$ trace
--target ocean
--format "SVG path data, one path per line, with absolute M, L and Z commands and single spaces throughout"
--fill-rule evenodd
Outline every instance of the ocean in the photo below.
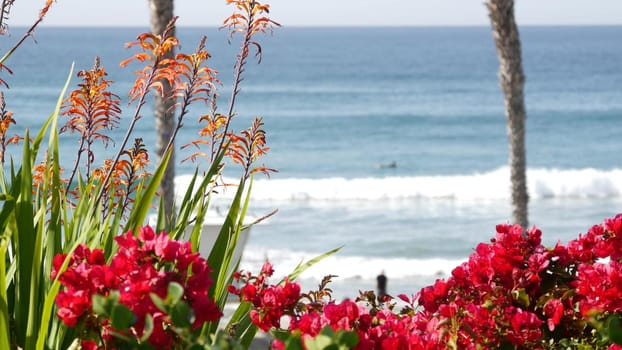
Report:
M 254 116 L 263 116 L 270 152 L 262 161 L 279 172 L 255 179 L 250 214 L 260 216 L 277 208 L 279 213 L 252 229 L 240 268 L 257 271 L 266 258 L 273 262 L 278 276 L 286 275 L 297 263 L 341 246 L 341 251 L 308 270 L 300 279 L 305 289 L 314 288 L 324 275 L 337 275 L 332 285 L 336 298 L 356 297 L 359 290 L 373 290 L 379 273 L 387 275 L 389 294 L 414 294 L 422 287 L 449 275 L 453 267 L 465 260 L 477 244 L 493 238 L 496 225 L 511 220 L 506 120 L 497 76 L 498 64 L 489 27 L 373 27 L 365 28 L 278 28 L 272 36 L 258 38 L 264 48 L 262 64 L 249 63 L 238 102 L 235 129 L 245 128 Z M 531 197 L 529 222 L 542 229 L 544 242 L 549 245 L 573 239 L 593 225 L 622 211 L 622 41 L 622 27 L 523 27 L 521 33 L 526 81 L 528 189 Z M 43 28 L 5 63 L 14 71 L 13 76 L 3 75 L 11 87 L 6 93 L 7 108 L 15 112 L 15 132 L 38 127 L 52 111 L 73 61 L 77 70 L 90 68 L 97 54 L 114 82 L 113 91 L 124 98 L 124 118 L 129 118 L 134 110 L 125 99 L 134 79 L 133 69 L 121 69 L 117 63 L 133 54 L 123 47 L 145 28 Z M 213 28 L 181 28 L 176 29 L 184 51 L 193 51 L 202 33 L 207 34 L 212 65 L 221 73 L 220 109 L 226 109 L 237 42 L 228 45 L 226 33 Z M 155 130 L 148 105 L 135 131 L 148 147 L 154 145 Z M 198 116 L 208 111 L 195 106 L 187 120 L 178 145 L 196 138 Z M 69 162 L 75 152 L 76 136 L 64 135 L 60 151 Z M 180 188 L 196 165 L 184 163 L 176 166 Z M 24 28 L 11 28 L 12 36 L 0 38 L 3 52 L 19 38 Z M 225 175 L 235 177 L 238 173 L 231 167 Z M 121 130 L 112 135 L 120 141 Z M 187 154 L 179 150 L 178 160 Z

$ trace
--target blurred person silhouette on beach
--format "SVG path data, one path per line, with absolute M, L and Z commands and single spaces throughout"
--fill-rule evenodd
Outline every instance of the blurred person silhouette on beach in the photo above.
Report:
M 377 277 L 377 296 L 379 300 L 382 300 L 387 294 L 386 290 L 387 282 L 387 278 L 383 270 Z

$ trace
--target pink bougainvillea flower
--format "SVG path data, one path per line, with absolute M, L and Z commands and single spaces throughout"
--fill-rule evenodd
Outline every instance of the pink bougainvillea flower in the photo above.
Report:
M 496 227 L 496 236 L 487 243 L 480 243 L 466 261 L 455 268 L 448 278 L 421 289 L 412 300 L 403 294 L 397 297 L 411 307 L 397 314 L 390 303 L 378 305 L 362 297 L 358 302 L 347 300 L 339 303 L 311 297 L 317 292 L 302 294 L 295 288 L 289 298 L 285 298 L 283 291 L 290 281 L 275 285 L 268 284 L 267 279 L 274 272 L 270 264 L 266 263 L 257 277 L 245 271 L 234 274 L 238 285 L 228 290 L 253 304 L 252 319 L 263 331 L 281 327 L 279 320 L 284 314 L 291 319 L 286 330 L 305 339 L 317 336 L 326 325 L 336 330 L 351 330 L 359 335 L 359 343 L 354 349 L 475 349 L 509 347 L 520 349 L 543 349 L 562 344 L 570 339 L 588 347 L 622 349 L 608 339 L 588 334 L 600 334 L 593 326 L 598 324 L 607 325 L 608 316 L 622 313 L 622 214 L 595 226 L 565 245 L 558 241 L 552 249 L 542 245 L 542 232 L 536 228 L 524 231 L 520 226 L 503 224 Z M 274 349 L 284 348 L 284 343 L 275 340 Z
M 200 328 L 204 323 L 218 320 L 223 314 L 209 295 L 212 280 L 209 275 L 210 271 L 206 261 L 197 253 L 193 253 L 189 243 L 173 240 L 164 232 L 156 234 L 151 227 L 142 227 L 136 236 L 129 231 L 115 238 L 118 248 L 107 266 L 103 252 L 98 249 L 91 250 L 80 244 L 71 255 L 68 267 L 58 278 L 63 287 L 56 299 L 58 310 L 57 315 L 68 327 L 77 327 L 80 323 L 84 331 L 79 334 L 93 334 L 97 337 L 83 339 L 83 348 L 91 348 L 99 346 L 98 341 L 108 342 L 105 347 L 110 347 L 114 339 L 111 335 L 111 328 L 109 320 L 94 315 L 92 307 L 92 297 L 96 294 L 107 296 L 112 291 L 119 292 L 119 302 L 129 308 L 135 318 L 131 331 L 117 330 L 130 337 L 142 337 L 147 317 L 153 320 L 153 328 L 148 338 L 150 344 L 157 348 L 169 348 L 179 340 L 179 336 L 171 330 L 171 318 L 163 311 L 157 308 L 151 297 L 152 293 L 164 299 L 167 294 L 169 283 L 176 282 L 184 288 L 182 300 L 190 305 L 194 317 L 193 328 Z M 56 278 L 67 255 L 57 255 L 54 259 L 51 274 L 52 278 Z

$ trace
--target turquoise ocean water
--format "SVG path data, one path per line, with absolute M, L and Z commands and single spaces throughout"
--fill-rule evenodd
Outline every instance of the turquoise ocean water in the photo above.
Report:
M 342 245 L 342 251 L 303 274 L 302 282 L 310 289 L 326 274 L 338 274 L 334 287 L 339 297 L 356 295 L 358 289 L 374 289 L 376 275 L 383 270 L 389 278 L 388 293 L 415 293 L 420 287 L 448 274 L 455 265 L 468 257 L 477 243 L 493 236 L 496 224 L 510 220 L 506 125 L 497 76 L 498 67 L 490 31 L 487 27 L 405 28 L 281 28 L 271 37 L 261 38 L 264 52 L 262 65 L 249 64 L 238 105 L 237 128 L 245 127 L 254 116 L 263 115 L 271 153 L 263 161 L 280 172 L 256 181 L 251 212 L 258 216 L 278 207 L 279 213 L 264 224 L 254 227 L 241 266 L 256 271 L 266 257 L 275 263 L 278 274 L 286 274 L 297 262 Z M 529 221 L 542 229 L 545 243 L 564 242 L 622 210 L 622 27 L 526 27 L 521 29 L 526 80 L 528 183 L 531 199 Z M 124 98 L 133 82 L 132 69 L 120 69 L 118 63 L 132 54 L 122 44 L 133 40 L 142 29 L 42 28 L 6 64 L 15 72 L 5 98 L 17 121 L 16 129 L 37 128 L 52 110 L 73 61 L 78 69 L 90 68 L 97 54 L 115 82 L 112 90 Z M 206 32 L 213 66 L 220 71 L 222 110 L 227 101 L 237 41 L 228 46 L 225 33 L 212 28 L 182 28 L 177 29 L 184 50 L 193 51 L 201 34 Z M 149 146 L 154 144 L 154 125 L 147 107 L 136 134 Z M 197 117 L 206 111 L 196 107 L 188 118 L 179 143 L 195 138 Z M 71 159 L 77 141 L 69 135 L 62 139 L 61 153 Z M 180 187 L 194 165 L 181 163 L 177 169 Z M 20 28 L 12 28 L 13 36 L 0 41 L 5 50 L 21 33 Z M 134 108 L 126 105 L 123 115 L 128 119 Z M 395 162 L 396 167 L 382 167 Z

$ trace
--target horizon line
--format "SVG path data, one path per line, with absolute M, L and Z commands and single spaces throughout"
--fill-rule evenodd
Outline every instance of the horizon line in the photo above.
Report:
M 282 28 L 326 29 L 333 28 L 442 28 L 453 27 L 457 28 L 472 27 L 484 27 L 489 28 L 490 24 L 360 24 L 338 25 L 329 24 L 315 25 L 299 25 L 282 25 Z M 134 25 L 130 24 L 124 25 L 102 25 L 80 24 L 49 24 L 41 23 L 37 28 L 104 28 L 108 29 L 121 28 L 146 28 L 150 25 Z M 574 23 L 570 24 L 519 24 L 518 27 L 608 27 L 622 27 L 622 23 L 602 24 L 579 24 Z M 187 25 L 182 24 L 175 26 L 179 28 L 212 28 L 217 29 L 222 26 L 210 25 L 201 25 L 197 24 Z M 9 28 L 27 28 L 31 26 L 22 24 L 10 25 L 9 23 Z

